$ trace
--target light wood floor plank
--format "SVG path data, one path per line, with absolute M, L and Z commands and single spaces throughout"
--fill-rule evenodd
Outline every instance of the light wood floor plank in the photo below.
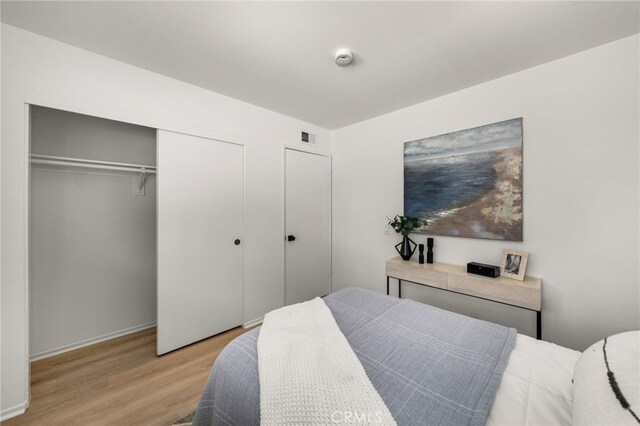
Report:
M 213 363 L 219 354 L 230 341 L 247 331 L 239 327 L 189 346 L 159 357 L 155 353 L 156 338 L 155 329 L 149 329 L 31 363 L 32 394 L 30 407 L 25 414 L 3 422 L 7 426 L 34 425 L 123 425 L 150 425 L 167 426 L 194 411 Z

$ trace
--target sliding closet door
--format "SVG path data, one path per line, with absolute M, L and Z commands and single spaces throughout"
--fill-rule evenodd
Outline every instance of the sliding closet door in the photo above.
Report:
M 240 325 L 242 321 L 243 248 L 242 243 L 243 213 L 243 146 L 160 130 L 158 134 L 158 193 L 158 315 L 157 354 L 162 354 Z

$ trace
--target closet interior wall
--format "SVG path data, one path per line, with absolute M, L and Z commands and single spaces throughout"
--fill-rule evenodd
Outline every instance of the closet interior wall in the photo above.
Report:
M 31 170 L 30 237 L 30 356 L 35 359 L 154 325 L 156 321 L 156 180 L 154 175 L 147 175 L 144 195 L 133 195 L 140 179 L 138 173 L 33 164 Z M 31 110 L 31 154 L 150 165 L 156 165 L 156 130 L 139 126 L 46 108 L 33 106 Z

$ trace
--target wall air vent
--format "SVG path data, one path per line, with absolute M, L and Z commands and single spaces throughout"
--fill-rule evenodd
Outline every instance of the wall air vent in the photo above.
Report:
M 315 135 L 309 133 L 304 131 L 301 131 L 301 142 L 307 144 L 311 144 L 315 145 Z

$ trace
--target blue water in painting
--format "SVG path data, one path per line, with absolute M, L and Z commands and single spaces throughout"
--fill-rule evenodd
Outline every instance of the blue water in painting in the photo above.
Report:
M 493 166 L 498 160 L 500 151 L 478 153 L 418 161 L 406 162 L 404 173 L 404 214 L 429 220 L 444 212 L 467 205 L 480 198 L 493 189 L 497 177 Z

